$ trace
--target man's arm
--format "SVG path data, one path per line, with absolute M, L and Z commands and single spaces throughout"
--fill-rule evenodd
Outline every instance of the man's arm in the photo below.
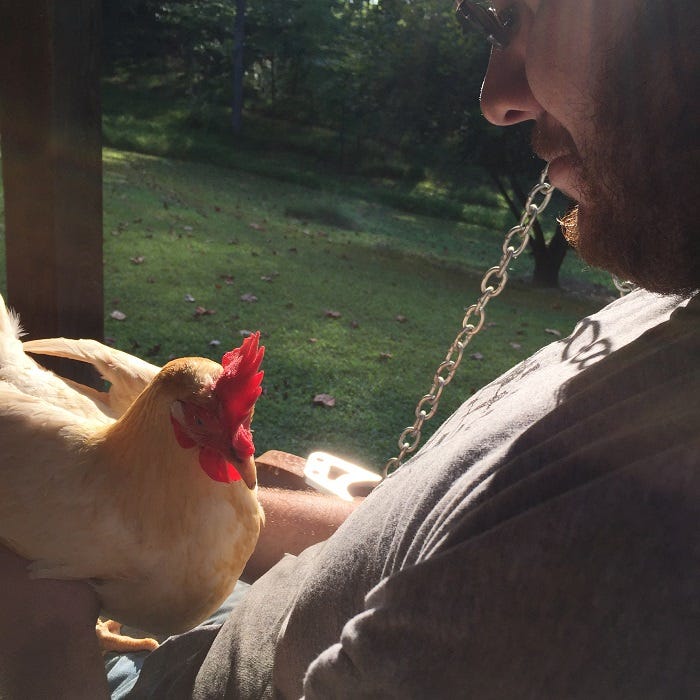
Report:
M 103 661 L 96 642 L 95 625 L 99 610 L 99 603 L 93 590 L 87 583 L 38 579 L 33 581 L 27 574 L 27 561 L 0 546 L 0 577 L 2 596 L 0 603 L 0 697 L 9 699 L 20 698 L 25 699 L 58 697 L 95 699 L 108 696 Z
M 281 489 L 270 487 L 260 487 L 258 497 L 265 513 L 265 523 L 262 528 L 256 549 L 249 561 L 241 578 L 247 582 L 252 582 L 261 576 L 283 557 L 285 553 L 298 554 L 307 547 L 329 538 L 363 499 L 356 499 L 353 503 L 334 497 L 307 490 Z

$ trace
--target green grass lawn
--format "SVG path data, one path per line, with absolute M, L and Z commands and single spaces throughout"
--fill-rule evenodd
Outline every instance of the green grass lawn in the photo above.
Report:
M 371 200 L 291 184 L 241 171 L 110 150 L 104 152 L 105 335 L 115 346 L 160 364 L 175 356 L 198 355 L 219 359 L 223 352 L 240 343 L 245 332 L 260 329 L 266 347 L 264 393 L 258 404 L 254 423 L 257 450 L 282 449 L 302 455 L 323 448 L 376 468 L 395 453 L 398 433 L 413 421 L 414 403 L 430 388 L 433 373 L 460 327 L 463 311 L 478 296 L 480 272 L 498 261 L 503 227 L 512 225 L 503 209 L 482 208 L 480 224 L 439 220 L 408 214 Z M 576 293 L 532 289 L 527 283 L 531 263 L 523 256 L 515 265 L 510 287 L 488 306 L 486 330 L 469 346 L 458 374 L 445 393 L 439 413 L 424 433 L 427 437 L 468 395 L 543 345 L 571 331 L 576 319 L 599 308 L 605 300 Z M 570 255 L 563 280 L 575 288 L 595 282 Z M 335 407 L 314 406 L 315 394 L 332 394 Z M 122 321 L 110 317 L 113 310 L 126 315 Z

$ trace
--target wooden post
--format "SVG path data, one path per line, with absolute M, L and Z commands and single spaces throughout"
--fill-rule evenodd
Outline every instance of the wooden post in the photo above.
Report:
M 34 0 L 25 4 L 14 0 L 0 0 L 0 125 L 5 204 L 8 302 L 19 312 L 29 337 L 103 337 L 101 104 L 99 86 L 100 0 Z M 85 366 L 62 362 L 52 367 L 81 381 L 94 382 L 94 376 Z

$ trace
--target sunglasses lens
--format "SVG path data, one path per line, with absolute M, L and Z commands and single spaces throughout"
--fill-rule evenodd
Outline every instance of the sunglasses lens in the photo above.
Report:
M 503 48 L 507 45 L 509 37 L 508 29 L 501 21 L 493 8 L 484 6 L 469 0 L 463 0 L 456 6 L 456 16 L 463 30 L 476 30 L 490 43 L 498 48 Z

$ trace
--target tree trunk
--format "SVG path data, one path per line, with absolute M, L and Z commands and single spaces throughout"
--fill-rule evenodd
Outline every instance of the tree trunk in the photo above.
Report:
M 542 248 L 533 246 L 533 239 L 530 240 L 534 261 L 534 266 L 532 282 L 535 287 L 554 288 L 559 288 L 559 272 L 569 246 L 563 234 L 561 226 L 560 225 L 551 240 Z
M 532 282 L 533 286 L 547 288 L 559 288 L 559 272 L 569 246 L 559 225 L 557 230 L 548 243 L 545 238 L 541 223 L 537 219 L 531 229 L 528 248 L 534 258 L 534 266 Z M 505 199 L 516 220 L 519 221 L 527 199 L 527 194 L 521 188 L 514 175 L 506 176 L 517 202 L 513 198 L 501 178 L 495 172 L 490 171 L 491 178 Z
M 236 11 L 233 30 L 233 93 L 232 116 L 232 127 L 234 134 L 240 134 L 242 127 L 243 95 L 243 82 L 244 74 L 243 53 L 245 37 L 245 22 L 246 0 L 236 0 Z

